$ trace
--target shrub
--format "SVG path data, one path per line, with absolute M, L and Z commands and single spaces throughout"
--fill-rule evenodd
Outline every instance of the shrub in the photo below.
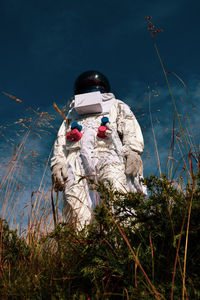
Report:
M 132 193 L 124 194 L 112 191 L 112 187 L 90 182 L 100 193 L 101 203 L 95 210 L 95 218 L 93 223 L 85 227 L 81 232 L 77 232 L 68 224 L 60 222 L 53 231 L 42 237 L 34 244 L 28 246 L 23 239 L 18 237 L 16 232 L 9 229 L 8 225 L 5 221 L 1 220 L 1 261 L 0 294 L 3 299 L 128 299 L 169 299 L 171 294 L 176 299 L 180 299 L 183 287 L 184 263 L 187 263 L 185 278 L 185 295 L 190 299 L 198 299 L 200 295 L 199 280 L 200 258 L 200 246 L 198 242 L 200 236 L 199 217 L 200 175 L 194 178 L 193 184 L 186 187 L 185 191 L 180 190 L 164 176 L 160 179 L 154 176 L 144 179 L 150 194 L 145 198 L 139 193 Z M 191 200 L 192 208 L 190 216 L 189 239 L 187 239 L 187 223 Z M 186 239 L 188 244 L 186 257 L 186 243 Z

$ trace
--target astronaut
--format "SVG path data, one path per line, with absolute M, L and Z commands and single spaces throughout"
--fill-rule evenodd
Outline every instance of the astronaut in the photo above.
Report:
M 90 223 L 93 218 L 93 209 L 99 202 L 98 193 L 90 189 L 87 178 L 92 178 L 97 182 L 110 183 L 113 189 L 124 193 L 131 192 L 140 192 L 146 195 L 146 189 L 141 180 L 143 177 L 143 165 L 141 157 L 144 146 L 143 136 L 139 125 L 133 113 L 127 104 L 122 101 L 115 98 L 114 94 L 110 92 L 110 84 L 106 77 L 101 73 L 97 71 L 86 71 L 77 78 L 74 85 L 74 97 L 71 103 L 67 116 L 68 121 L 64 120 L 59 130 L 54 146 L 53 156 L 51 160 L 51 166 L 53 183 L 55 190 L 63 190 L 63 195 L 64 213 L 67 220 L 80 230 L 86 225 Z

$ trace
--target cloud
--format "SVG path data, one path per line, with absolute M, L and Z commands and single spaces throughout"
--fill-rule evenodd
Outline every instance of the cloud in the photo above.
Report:
M 150 95 L 150 109 L 149 111 L 148 88 L 143 82 L 134 81 L 125 100 L 133 108 L 142 129 L 145 143 L 145 147 L 143 156 L 144 166 L 144 173 L 146 177 L 152 174 L 159 174 L 156 150 L 156 146 L 157 146 L 159 158 L 161 163 L 161 169 L 164 174 L 168 160 L 168 155 L 170 155 L 170 164 L 172 161 L 172 154 L 170 151 L 173 140 L 173 127 L 174 113 L 175 115 L 174 137 L 173 158 L 176 165 L 181 161 L 177 174 L 182 172 L 182 167 L 184 167 L 183 158 L 188 162 L 187 151 L 184 139 L 188 142 L 188 149 L 194 153 L 198 153 L 199 141 L 199 130 L 200 124 L 199 111 L 200 107 L 199 102 L 200 87 L 198 78 L 188 81 L 189 98 L 182 83 L 175 81 L 171 82 L 172 91 L 175 101 L 178 114 L 180 118 L 182 128 L 184 132 L 184 138 L 181 132 L 180 126 L 175 111 L 172 99 L 171 99 L 168 88 L 166 86 L 152 85 L 149 90 Z M 152 116 L 152 125 L 150 121 L 150 112 Z M 154 129 L 156 141 L 154 140 L 153 131 Z
M 41 205 L 38 215 L 41 215 L 46 207 L 51 210 L 51 200 L 50 195 L 51 183 L 50 158 L 50 154 L 53 144 L 57 130 L 58 124 L 61 120 L 51 120 L 51 116 L 53 113 L 52 108 L 47 107 L 46 109 L 51 113 L 41 112 L 34 113 L 29 111 L 26 116 L 26 120 L 21 118 L 12 123 L 12 126 L 9 126 L 2 128 L 7 140 L 2 140 L 0 144 L 1 149 L 0 154 L 1 159 L 0 182 L 0 203 L 1 213 L 0 217 L 5 217 L 9 220 L 11 224 L 16 224 L 20 223 L 22 227 L 26 227 L 28 220 L 28 215 L 30 216 L 31 211 L 37 200 L 37 206 Z M 51 217 L 52 212 L 51 211 L 49 217 Z M 21 133 L 18 135 L 15 133 Z

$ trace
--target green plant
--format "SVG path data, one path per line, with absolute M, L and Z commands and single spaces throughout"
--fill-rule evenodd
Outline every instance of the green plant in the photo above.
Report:
M 185 216 L 188 212 L 191 195 L 193 195 L 193 203 L 190 218 L 190 232 L 188 249 L 187 270 L 185 277 L 186 287 L 185 294 L 188 299 L 198 299 L 200 292 L 199 285 L 200 247 L 197 242 L 200 238 L 199 215 L 200 177 L 198 173 L 195 177 L 194 187 L 187 186 L 184 192 L 179 189 L 164 176 L 160 179 L 154 176 L 144 179 L 149 191 L 149 196 L 145 198 L 138 194 L 130 193 L 124 194 L 113 191 L 111 186 L 105 186 L 100 183 L 89 182 L 99 191 L 101 198 L 101 204 L 95 208 L 95 218 L 93 223 L 87 226 L 80 232 L 76 232 L 71 225 L 64 223 L 58 223 L 55 229 L 51 232 L 42 236 L 30 246 L 4 223 L 4 241 L 2 238 L 2 258 L 0 284 L 0 294 L 3 299 L 45 299 L 116 299 L 170 299 L 173 277 L 173 298 L 178 300 L 181 296 L 185 249 L 185 242 L 187 231 L 187 224 Z M 177 259 L 177 269 L 173 268 Z M 14 256 L 10 255 L 14 248 Z

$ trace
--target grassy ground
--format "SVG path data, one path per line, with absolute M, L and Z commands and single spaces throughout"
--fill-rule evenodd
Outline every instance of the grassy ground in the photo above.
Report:
M 150 299 L 180 299 L 184 290 L 185 299 L 199 299 L 200 295 L 199 279 L 200 257 L 199 258 L 200 246 L 198 242 L 200 237 L 199 216 L 200 176 L 196 176 L 192 186 L 186 188 L 185 192 L 181 191 L 165 178 L 160 179 L 152 177 L 145 180 L 150 192 L 146 200 L 139 194 L 121 194 L 113 191 L 100 184 L 96 184 L 95 188 L 100 192 L 102 203 L 95 211 L 95 222 L 80 232 L 76 232 L 73 227 L 63 223 L 57 223 L 56 228 L 50 233 L 38 236 L 37 232 L 29 232 L 28 243 L 14 231 L 10 230 L 6 222 L 1 219 L 1 247 L 0 260 L 1 264 L 0 287 L 0 299 Z M 187 221 L 190 216 L 189 240 L 187 236 Z M 191 213 L 189 209 L 191 201 L 193 202 Z M 186 258 L 186 241 L 188 242 Z

